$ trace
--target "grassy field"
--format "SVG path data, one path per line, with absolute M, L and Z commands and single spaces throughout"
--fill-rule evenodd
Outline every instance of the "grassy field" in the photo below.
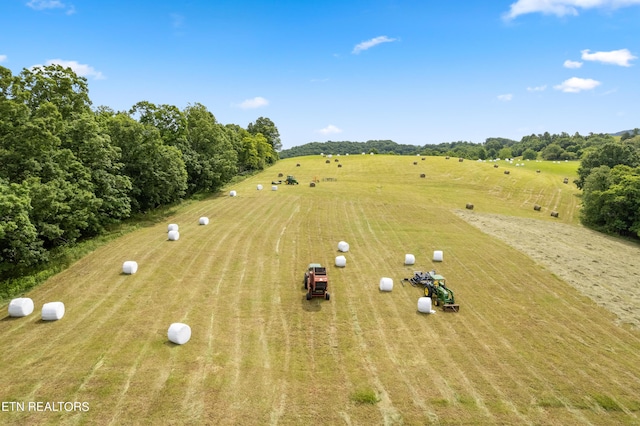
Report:
M 503 425 L 640 424 L 640 330 L 616 324 L 617 317 L 521 251 L 468 223 L 455 212 L 472 202 L 475 211 L 563 224 L 578 228 L 579 192 L 562 178 L 575 179 L 576 163 L 493 164 L 437 157 L 357 156 L 323 157 L 291 158 L 226 190 L 218 196 L 183 206 L 166 222 L 136 230 L 100 248 L 26 295 L 36 302 L 33 315 L 19 318 L 0 317 L 0 395 L 2 424 L 69 424 L 219 424 L 223 425 L 378 424 L 498 424 Z M 401 282 L 414 271 L 434 269 L 445 276 L 461 307 L 460 312 L 427 315 L 416 312 L 420 290 Z M 310 261 L 328 265 L 331 300 L 306 300 L 301 278 Z M 182 347 L 167 341 L 167 327 L 173 322 L 185 322 L 192 327 L 192 339 Z M 65 302 L 65 318 L 52 322 L 40 321 L 40 306 L 49 301 Z M 346 268 L 333 267 L 340 240 L 350 244 Z M 296 175 L 301 185 L 270 187 L 279 173 Z M 46 403 L 84 403 L 83 409 L 46 410 Z M 136 260 L 140 268 L 135 275 L 121 275 L 123 261 Z M 393 292 L 380 292 L 377 287 L 382 276 L 394 278 Z M 180 225 L 180 240 L 167 241 L 167 223 Z M 416 255 L 416 266 L 403 265 L 405 253 Z M 444 262 L 433 263 L 433 250 L 443 250 Z M 209 216 L 210 225 L 197 225 L 200 216 Z

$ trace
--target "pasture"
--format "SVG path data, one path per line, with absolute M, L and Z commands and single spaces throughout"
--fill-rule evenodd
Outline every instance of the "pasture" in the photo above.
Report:
M 537 248 L 547 254 L 545 263 L 475 224 L 469 222 L 486 214 L 517 220 L 533 233 L 547 232 L 558 224 L 581 233 L 578 193 L 572 182 L 577 163 L 492 164 L 452 158 L 351 155 L 327 159 L 317 156 L 288 159 L 205 200 L 180 206 L 167 221 L 139 229 L 103 246 L 29 293 L 37 308 L 29 317 L 10 318 L 4 303 L 0 317 L 0 395 L 2 424 L 118 425 L 122 424 L 263 425 L 340 424 L 350 425 L 497 424 L 503 425 L 640 424 L 640 328 L 597 303 L 598 291 L 583 291 L 553 270 L 555 244 Z M 420 314 L 416 308 L 420 290 L 401 281 L 415 270 L 435 270 L 446 277 L 460 305 L 460 313 Z M 328 266 L 330 300 L 306 300 L 302 282 L 305 266 L 313 261 Z M 172 322 L 184 322 L 192 327 L 191 341 L 181 346 L 167 341 L 167 329 Z M 30 410 L 29 402 L 85 402 L 87 410 Z M 67 312 L 59 321 L 40 321 L 42 303 L 62 300 Z M 609 260 L 638 250 L 633 244 L 598 250 L 603 276 Z M 301 185 L 270 187 L 279 173 L 295 175 Z M 630 264 L 621 281 L 637 286 L 640 264 Z M 122 264 L 131 259 L 140 265 L 135 275 L 122 275 Z M 381 292 L 378 287 L 381 276 L 394 278 L 393 291 Z M 180 239 L 167 240 L 167 223 L 179 224 Z M 406 252 L 416 255 L 416 265 L 403 265 Z M 346 268 L 334 267 L 337 254 L 346 256 Z M 432 262 L 433 250 L 443 250 L 444 262 Z M 338 241 L 349 242 L 349 252 L 337 253 Z M 202 215 L 211 219 L 207 226 L 197 224 Z M 637 302 L 621 297 L 637 313 Z M 474 211 L 464 210 L 466 203 L 474 203 Z M 587 276 L 583 282 L 605 278 Z

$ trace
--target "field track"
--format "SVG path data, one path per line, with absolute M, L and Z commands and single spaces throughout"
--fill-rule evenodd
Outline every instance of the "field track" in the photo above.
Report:
M 25 409 L 0 410 L 0 424 L 119 425 L 123 424 L 308 425 L 434 424 L 565 425 L 640 425 L 640 329 L 581 291 L 546 263 L 475 223 L 488 214 L 521 219 L 531 228 L 557 222 L 579 232 L 577 191 L 573 185 L 563 185 L 562 177 L 575 178 L 575 164 L 532 163 L 523 168 L 432 157 L 364 156 L 335 156 L 328 165 L 320 156 L 289 159 L 204 201 L 184 204 L 166 222 L 137 230 L 102 247 L 29 293 L 37 309 L 27 318 L 12 318 L 0 313 L 0 402 L 25 402 Z M 401 281 L 415 270 L 434 269 L 445 276 L 461 307 L 459 313 L 420 314 L 416 309 L 421 290 Z M 302 280 L 306 265 L 312 261 L 328 265 L 331 299 L 306 301 Z M 29 401 L 88 402 L 89 411 L 28 411 Z M 173 322 L 185 322 L 192 327 L 191 341 L 181 346 L 167 342 L 167 327 Z M 66 304 L 66 317 L 53 323 L 39 320 L 42 303 L 59 300 Z M 350 244 L 345 269 L 333 266 L 340 240 Z M 270 187 L 279 172 L 296 175 L 301 185 Z M 135 275 L 121 275 L 122 262 L 135 259 L 140 267 Z M 620 281 L 629 287 L 638 282 L 639 262 Z M 620 256 L 620 246 L 599 248 L 602 261 Z M 382 276 L 394 278 L 393 292 L 380 292 L 377 287 Z M 167 241 L 167 223 L 180 225 L 180 240 Z M 638 313 L 638 300 L 621 293 L 625 306 Z M 433 250 L 444 250 L 444 262 L 431 262 Z M 416 255 L 416 266 L 403 265 L 405 253 Z M 377 403 L 360 402 L 360 395 L 375 395 Z M 210 225 L 197 225 L 200 216 L 209 216 Z M 474 211 L 459 212 L 467 203 L 474 203 Z M 228 197 L 229 189 L 237 190 L 238 197 Z M 638 247 L 626 243 L 630 255 Z M 603 290 L 617 292 L 615 285 Z

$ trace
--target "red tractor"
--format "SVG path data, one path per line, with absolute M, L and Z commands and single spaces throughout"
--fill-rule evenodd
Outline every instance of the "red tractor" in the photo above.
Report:
M 310 300 L 314 297 L 322 297 L 329 301 L 331 295 L 327 292 L 328 280 L 326 268 L 317 263 L 312 263 L 308 265 L 308 269 L 305 273 L 304 278 L 304 288 L 307 290 L 306 299 Z

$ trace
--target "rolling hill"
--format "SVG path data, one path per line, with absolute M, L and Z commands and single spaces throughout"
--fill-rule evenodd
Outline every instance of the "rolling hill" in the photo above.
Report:
M 546 424 L 640 424 L 640 318 L 636 315 L 640 301 L 633 288 L 640 273 L 638 246 L 609 238 L 603 239 L 578 225 L 579 192 L 563 178 L 574 179 L 577 163 L 526 162 L 521 165 L 428 157 L 345 155 L 331 158 L 312 156 L 288 159 L 205 200 L 183 205 L 165 222 L 142 228 L 103 246 L 26 295 L 37 305 L 34 313 L 24 318 L 1 317 L 0 424 L 219 424 L 223 425 L 376 424 Z M 435 269 L 446 277 L 461 307 L 458 313 L 421 314 L 416 308 L 422 290 L 401 281 L 416 271 Z M 306 266 L 313 261 L 328 266 L 330 300 L 306 300 L 302 280 Z M 167 341 L 167 329 L 172 322 L 184 322 L 192 327 L 191 341 L 181 346 Z M 51 301 L 63 301 L 67 311 L 59 321 L 41 321 L 40 306 Z M 294 174 L 301 185 L 270 187 L 279 174 Z M 140 264 L 136 275 L 122 275 L 122 264 L 129 259 Z M 180 239 L 167 240 L 167 223 L 179 224 Z M 383 276 L 394 279 L 393 291 L 381 292 L 378 283 Z M 345 268 L 333 266 L 338 253 L 346 256 Z M 407 252 L 416 255 L 416 265 L 403 265 Z M 336 251 L 339 240 L 350 244 L 347 254 Z M 431 261 L 434 250 L 443 250 L 443 262 Z M 211 220 L 205 227 L 197 222 L 203 215 Z

